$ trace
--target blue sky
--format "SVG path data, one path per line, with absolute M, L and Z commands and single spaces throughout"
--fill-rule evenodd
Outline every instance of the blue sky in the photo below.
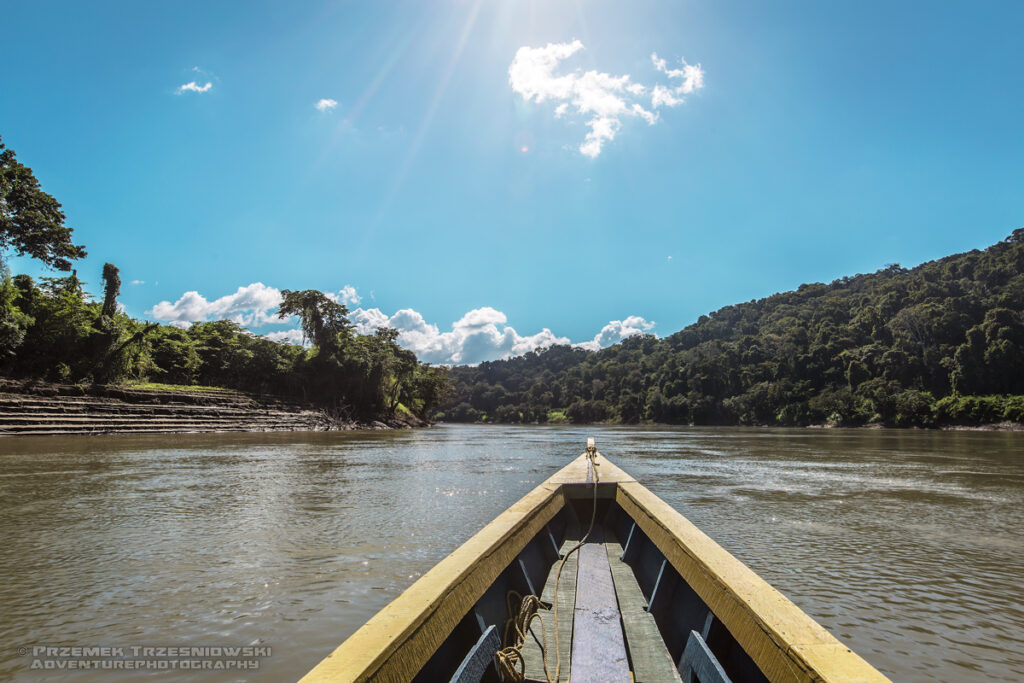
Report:
M 90 250 L 78 271 L 96 292 L 105 260 L 122 268 L 124 306 L 134 316 L 180 323 L 228 315 L 281 338 L 297 325 L 265 322 L 278 289 L 318 288 L 346 299 L 363 326 L 389 321 L 427 361 L 473 362 L 560 340 L 606 344 L 640 329 L 668 335 L 718 307 L 899 262 L 905 266 L 994 243 L 1024 224 L 1024 40 L 1024 5 L 1017 3 L 642 2 L 421 0 L 406 2 L 259 3 L 3 2 L 6 62 L 0 74 L 0 136 L 63 204 L 76 238 Z M 615 135 L 582 152 L 588 132 L 604 125 Z M 653 106 L 656 85 L 681 102 Z M 527 60 L 518 83 L 509 75 L 518 55 Z M 12 270 L 39 274 L 37 266 L 15 258 Z

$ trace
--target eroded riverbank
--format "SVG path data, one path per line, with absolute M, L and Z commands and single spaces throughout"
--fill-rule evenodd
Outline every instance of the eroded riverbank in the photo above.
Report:
M 315 431 L 375 430 L 422 426 L 426 424 L 410 415 L 381 417 L 374 420 L 356 420 L 303 405 L 269 398 L 259 398 L 231 391 L 180 390 L 176 391 L 133 388 L 129 386 L 69 385 L 0 380 L 0 436 L 21 436 L 88 435 L 126 433 L 165 433 Z

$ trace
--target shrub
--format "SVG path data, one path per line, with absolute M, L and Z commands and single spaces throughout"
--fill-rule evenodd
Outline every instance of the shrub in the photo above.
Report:
M 935 417 L 941 423 L 964 424 L 980 424 L 1004 421 L 1024 421 L 1024 396 L 948 396 L 935 403 Z
M 895 423 L 900 426 L 928 426 L 934 422 L 933 410 L 934 398 L 930 392 L 910 389 L 899 393 L 895 399 Z

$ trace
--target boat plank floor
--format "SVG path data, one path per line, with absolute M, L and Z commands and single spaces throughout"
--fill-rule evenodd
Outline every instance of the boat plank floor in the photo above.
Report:
M 631 678 L 620 614 L 610 566 L 603 540 L 602 529 L 595 528 L 588 542 L 579 551 L 578 583 L 583 589 L 578 589 L 574 615 L 574 634 L 572 653 L 574 678 L 583 681 L 629 682 Z
M 558 613 L 559 646 L 562 654 L 558 681 L 569 681 L 571 661 L 571 645 L 573 634 L 573 616 L 575 604 L 578 563 L 578 551 L 568 558 L 562 571 L 558 593 Z M 525 667 L 526 680 L 546 682 L 542 649 L 538 642 L 545 642 L 540 632 L 540 622 L 536 619 L 531 627 L 531 635 L 527 638 L 522 651 Z M 554 626 L 554 616 L 552 611 L 541 611 L 548 652 L 548 669 L 553 677 L 556 666 Z M 560 557 L 564 555 L 578 543 L 583 532 L 577 519 L 572 515 L 569 520 L 564 541 L 560 549 Z M 560 560 L 555 560 L 542 591 L 541 600 L 553 605 L 555 580 Z
M 614 583 L 630 658 L 636 683 L 673 682 L 681 683 L 681 677 L 666 646 L 652 614 L 645 610 L 646 601 L 632 569 L 620 559 L 623 551 L 622 546 L 611 533 L 607 531 L 605 545 Z

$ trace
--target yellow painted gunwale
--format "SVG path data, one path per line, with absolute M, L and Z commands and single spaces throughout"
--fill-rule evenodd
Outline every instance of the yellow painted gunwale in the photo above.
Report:
M 551 481 L 568 470 L 579 469 L 574 460 L 557 474 L 531 491 L 425 574 L 354 633 L 301 679 L 300 683 L 316 683 L 328 681 L 408 681 L 418 672 L 453 629 L 502 571 L 512 562 L 522 549 L 564 505 L 565 497 L 560 484 Z
M 878 682 L 890 680 L 843 644 L 796 605 L 705 534 L 681 514 L 636 481 L 623 481 L 617 485 L 616 502 L 631 517 L 723 624 L 772 683 L 815 681 L 856 683 Z M 606 470 L 624 477 L 625 473 L 608 462 Z
M 631 516 L 773 683 L 794 681 L 873 682 L 889 680 L 670 506 L 601 455 L 595 457 L 600 482 L 616 484 L 616 502 Z M 300 683 L 320 683 L 326 681 L 407 681 L 414 677 L 455 626 L 536 533 L 566 504 L 564 485 L 586 483 L 587 463 L 584 453 L 510 507 L 386 606 L 301 679 Z

